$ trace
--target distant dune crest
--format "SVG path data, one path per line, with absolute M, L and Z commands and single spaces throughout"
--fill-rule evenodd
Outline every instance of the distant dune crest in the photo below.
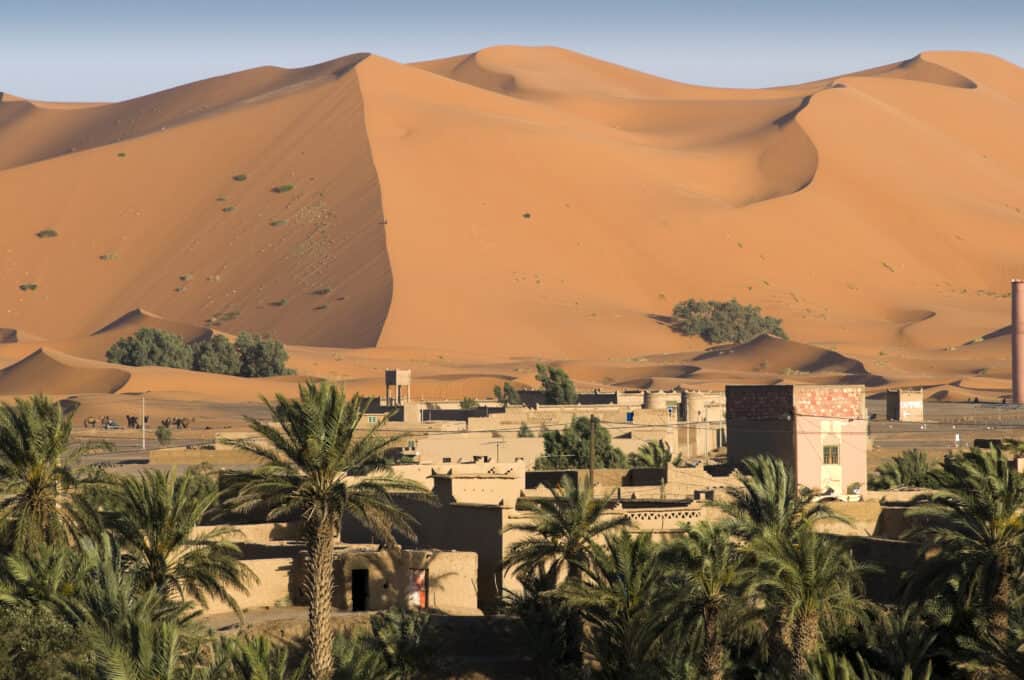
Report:
M 52 350 L 100 361 L 113 340 L 147 326 L 167 329 L 191 341 L 216 332 L 263 331 L 295 346 L 424 348 L 437 357 L 453 352 L 602 359 L 702 350 L 702 345 L 651 321 L 681 299 L 737 299 L 783 319 L 790 337 L 878 356 L 884 346 L 943 352 L 1005 325 L 1005 281 L 1020 270 L 1018 243 L 1024 226 L 1024 147 L 1014 143 L 1024 116 L 1024 72 L 990 55 L 932 51 L 896 64 L 812 82 L 757 90 L 718 89 L 677 83 L 558 48 L 500 47 L 413 65 L 361 53 L 300 69 L 259 67 L 112 104 L 56 105 L 5 96 L 0 101 L 0 203 L 5 206 L 5 266 L 0 278 L 6 344 L 49 338 Z M 747 368 L 766 362 L 795 371 L 882 374 L 840 354 L 821 356 L 764 340 L 751 349 Z M 927 310 L 929 318 L 893 314 L 892 309 Z M 962 350 L 981 353 L 991 340 Z M 722 363 L 745 357 L 739 348 Z

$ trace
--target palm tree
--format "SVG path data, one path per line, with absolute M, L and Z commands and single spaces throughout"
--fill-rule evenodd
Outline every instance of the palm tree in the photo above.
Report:
M 920 488 L 929 488 L 935 486 L 937 480 L 935 474 L 935 466 L 929 462 L 925 453 L 917 449 L 905 450 L 898 456 L 880 465 L 875 473 L 869 476 L 869 489 L 893 489 L 909 487 Z
M 505 531 L 527 531 L 527 537 L 511 545 L 504 560 L 504 568 L 512 570 L 521 581 L 542 573 L 556 580 L 564 568 L 568 581 L 577 581 L 589 565 L 596 539 L 610 531 L 627 525 L 631 522 L 626 515 L 608 515 L 612 503 L 611 496 L 597 497 L 589 482 L 578 486 L 569 475 L 564 475 L 550 498 L 532 499 L 522 504 L 530 516 L 528 520 L 508 526 Z M 548 587 L 554 587 L 555 583 L 549 583 Z
M 702 522 L 685 526 L 683 535 L 666 547 L 664 561 L 670 577 L 672 599 L 680 603 L 680 609 L 692 612 L 694 616 L 688 623 L 700 626 L 700 637 L 703 642 L 700 667 L 701 677 L 719 680 L 724 677 L 726 660 L 726 638 L 754 608 L 751 596 L 757 584 L 757 572 L 725 524 Z
M 63 414 L 60 405 L 41 395 L 36 395 L 28 399 L 16 399 L 14 404 L 0 404 L 0 529 L 3 543 L 19 553 L 33 546 L 66 542 L 76 525 L 73 504 L 74 492 L 87 473 L 74 467 L 78 457 L 90 451 L 109 449 L 109 443 L 95 443 L 73 447 L 70 443 L 72 428 L 71 420 Z
M 521 581 L 522 591 L 518 592 L 506 589 L 503 594 L 502 612 L 520 622 L 525 642 L 525 648 L 529 650 L 530 676 L 539 680 L 560 680 L 578 675 L 577 669 L 574 665 L 578 652 L 571 649 L 570 633 L 572 624 L 573 614 L 566 602 L 561 598 L 553 596 L 553 591 L 542 593 L 547 584 L 545 578 L 528 578 Z
M 247 416 L 250 428 L 270 445 L 254 440 L 235 442 L 236 447 L 260 456 L 266 462 L 254 472 L 228 475 L 228 496 L 232 505 L 244 511 L 261 505 L 269 507 L 268 519 L 300 512 L 305 524 L 306 574 L 303 589 L 309 608 L 310 673 L 313 680 L 327 680 L 331 677 L 333 631 L 329 623 L 334 586 L 334 542 L 339 533 L 342 516 L 349 513 L 387 545 L 394 545 L 393 531 L 414 538 L 412 517 L 398 505 L 395 494 L 429 502 L 433 498 L 420 484 L 396 476 L 388 470 L 385 452 L 394 440 L 377 435 L 386 418 L 362 433 L 357 431 L 367 403 L 357 395 L 349 401 L 336 385 L 309 383 L 301 385 L 298 400 L 278 394 L 274 403 L 263 399 L 276 424 L 267 424 Z
M 229 592 L 228 587 L 247 592 L 246 586 L 256 580 L 253 572 L 240 561 L 241 550 L 230 539 L 239 532 L 224 526 L 203 531 L 198 528 L 205 514 L 216 505 L 219 492 L 211 480 L 196 471 L 178 475 L 161 471 L 149 470 L 136 477 L 119 477 L 109 487 L 106 511 L 102 514 L 104 524 L 120 544 L 125 564 L 136 576 L 141 588 L 154 588 L 169 597 L 181 598 L 192 597 L 205 607 L 209 596 L 223 600 L 241 616 L 237 603 Z
M 213 661 L 204 669 L 211 680 L 300 680 L 307 672 L 305 658 L 300 659 L 297 664 L 291 663 L 289 646 L 276 644 L 266 637 L 255 635 L 244 635 L 236 638 L 221 637 L 217 640 L 214 647 Z
M 630 467 L 655 468 L 663 468 L 671 462 L 672 456 L 668 444 L 660 440 L 656 442 L 646 442 L 635 452 L 628 455 L 628 463 Z
M 579 611 L 589 630 L 588 640 L 592 655 L 600 662 L 600 670 L 593 673 L 596 678 L 651 678 L 662 677 L 657 648 L 672 611 L 659 602 L 658 590 L 661 573 L 658 552 L 648 532 L 634 537 L 624 529 L 606 537 L 605 546 L 596 546 L 583 580 L 566 582 L 560 592 L 571 607 Z
M 775 641 L 782 649 L 786 669 L 796 677 L 805 678 L 810 676 L 809 660 L 820 651 L 825 634 L 845 632 L 852 624 L 862 622 L 866 612 L 867 602 L 862 595 L 862 575 L 864 568 L 853 557 L 850 551 L 841 547 L 834 539 L 814 531 L 810 525 L 804 525 L 791 537 L 773 532 L 757 536 L 747 548 L 761 566 L 760 590 L 766 600 L 768 620 L 775 626 Z
M 352 631 L 347 631 L 335 637 L 333 650 L 335 670 L 331 680 L 400 680 L 394 671 L 388 668 L 384 657 L 380 650 L 368 644 L 365 636 L 354 635 Z
M 824 519 L 847 521 L 826 505 L 813 501 L 813 494 L 809 489 L 798 486 L 790 469 L 781 459 L 760 455 L 745 459 L 741 465 L 740 487 L 733 491 L 730 499 L 714 503 L 731 519 L 730 524 L 736 533 L 747 538 L 768 533 L 791 535 L 802 527 Z
M 927 585 L 945 587 L 951 584 L 964 611 L 973 606 L 983 612 L 986 626 L 996 639 L 1005 638 L 1011 609 L 1024 566 L 1024 478 L 994 449 L 975 449 L 960 456 L 950 456 L 944 461 L 941 476 L 943 489 L 918 498 L 919 505 L 908 511 L 908 516 L 925 519 L 908 532 L 908 536 L 922 540 L 922 555 L 937 555 L 926 561 L 918 579 Z
M 876 659 L 875 665 L 883 668 L 895 677 L 908 672 L 912 678 L 922 677 L 930 672 L 933 657 L 938 654 L 939 626 L 947 622 L 948 614 L 933 601 L 928 603 L 916 602 L 896 608 L 881 608 L 871 618 L 867 631 L 870 644 L 870 655 Z
M 431 614 L 419 609 L 392 608 L 375 614 L 371 618 L 371 635 L 365 638 L 364 648 L 379 655 L 386 670 L 385 677 L 400 680 L 429 676 L 434 667 L 439 642 L 430 626 Z

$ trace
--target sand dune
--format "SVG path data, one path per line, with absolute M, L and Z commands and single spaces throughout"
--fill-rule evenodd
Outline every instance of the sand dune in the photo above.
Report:
M 288 93 L 299 87 L 325 79 L 339 78 L 366 55 L 352 55 L 301 69 L 262 67 L 196 82 L 119 103 L 69 107 L 56 107 L 51 104 L 7 97 L 0 100 L 0 168 L 6 168 L 122 141 L 160 131 L 252 102 Z
M 53 350 L 39 349 L 20 361 L 0 371 L 0 395 L 23 395 L 45 390 L 48 394 L 61 395 L 84 393 L 108 393 L 117 391 L 129 381 L 129 371 L 97 362 L 79 359 Z
M 0 275 L 0 302 L 8 311 L 6 325 L 30 327 L 50 337 L 79 337 L 110 321 L 112 310 L 141 307 L 191 325 L 214 325 L 227 331 L 270 331 L 285 341 L 344 346 L 374 345 L 389 307 L 391 280 L 378 185 L 362 119 L 362 104 L 356 74 L 350 69 L 337 78 L 328 74 L 269 97 L 252 97 L 270 86 L 242 88 L 230 107 L 219 94 L 219 110 L 161 132 L 0 172 L 0 202 L 12 209 L 5 219 L 9 252 Z M 21 137 L 16 126 L 0 123 L 0 147 L 34 148 L 34 136 Z M 178 88 L 176 108 L 203 107 L 211 83 L 199 89 Z M 47 227 L 59 232 L 56 238 L 36 238 L 36 232 Z M 19 290 L 26 282 L 37 285 L 35 290 Z M 293 186 L 275 194 L 272 187 Z
M 49 349 L 98 360 L 117 336 L 151 324 L 193 339 L 214 330 L 270 332 L 292 345 L 362 349 L 422 366 L 433 390 L 474 393 L 506 375 L 524 376 L 535 359 L 572 360 L 584 383 L 644 386 L 737 380 L 822 379 L 922 380 L 949 385 L 966 376 L 1002 377 L 1005 350 L 999 337 L 964 345 L 1008 321 L 1007 278 L 1021 274 L 1017 246 L 1024 223 L 1024 147 L 1015 143 L 1024 114 L 1024 70 L 990 55 L 932 51 L 904 61 L 809 83 L 757 90 L 716 89 L 672 82 L 565 50 L 505 46 L 409 66 L 376 56 L 354 55 L 302 69 L 256 68 L 114 104 L 56 105 L 4 96 L 0 103 L 0 202 L 7 208 L 0 299 L 5 327 L 41 333 Z M 767 339 L 695 361 L 705 343 L 676 335 L 654 320 L 686 297 L 741 300 L 782 318 L 793 344 Z M 384 360 L 339 360 L 314 348 L 297 350 L 297 363 L 335 380 L 371 381 Z M 40 339 L 10 330 L 4 358 L 24 357 Z M 169 386 L 187 391 L 186 377 L 174 377 Z M 203 385 L 223 395 L 239 388 Z M 624 364 L 629 358 L 672 357 Z M 480 355 L 460 364 L 451 356 Z M 111 325 L 112 315 L 135 310 Z
M 867 372 L 863 363 L 829 350 L 783 339 L 765 334 L 745 343 L 722 349 L 714 350 L 697 357 L 693 362 L 703 370 L 734 371 L 754 372 L 759 371 L 796 374 L 805 373 L 846 374 L 864 376 Z

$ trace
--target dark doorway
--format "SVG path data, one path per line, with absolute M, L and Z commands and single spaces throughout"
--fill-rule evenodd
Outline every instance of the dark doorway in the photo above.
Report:
M 355 569 L 351 571 L 352 603 L 352 611 L 366 611 L 368 607 L 369 581 L 369 574 L 367 569 Z

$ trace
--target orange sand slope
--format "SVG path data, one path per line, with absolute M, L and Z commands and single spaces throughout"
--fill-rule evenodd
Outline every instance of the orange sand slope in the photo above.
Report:
M 967 53 L 927 53 L 901 63 L 807 84 L 760 90 L 723 90 L 675 83 L 556 48 L 499 47 L 413 66 L 359 54 L 304 69 L 255 68 L 115 104 L 58 107 L 7 97 L 0 101 L 0 203 L 6 207 L 0 297 L 4 326 L 52 338 L 46 346 L 96 360 L 120 331 L 158 321 L 142 312 L 88 339 L 123 309 L 150 309 L 192 337 L 206 329 L 268 331 L 291 344 L 328 347 L 418 348 L 425 357 L 477 351 L 495 358 L 526 355 L 589 361 L 597 381 L 678 380 L 701 361 L 670 364 L 662 377 L 636 368 L 616 375 L 599 375 L 628 356 L 701 351 L 703 342 L 682 338 L 654 320 L 684 298 L 741 299 L 780 317 L 796 342 L 830 347 L 867 365 L 861 373 L 899 382 L 934 373 L 949 381 L 999 363 L 996 344 L 946 352 L 1007 324 L 1006 280 L 1022 273 L 1018 252 L 1024 225 L 1024 146 L 1016 144 L 1024 114 L 1024 70 L 993 56 Z M 787 359 L 773 367 L 771 344 L 755 347 L 749 365 L 805 371 Z M 36 237 L 43 228 L 59 232 L 53 239 Z M 934 357 L 960 362 L 945 370 Z

